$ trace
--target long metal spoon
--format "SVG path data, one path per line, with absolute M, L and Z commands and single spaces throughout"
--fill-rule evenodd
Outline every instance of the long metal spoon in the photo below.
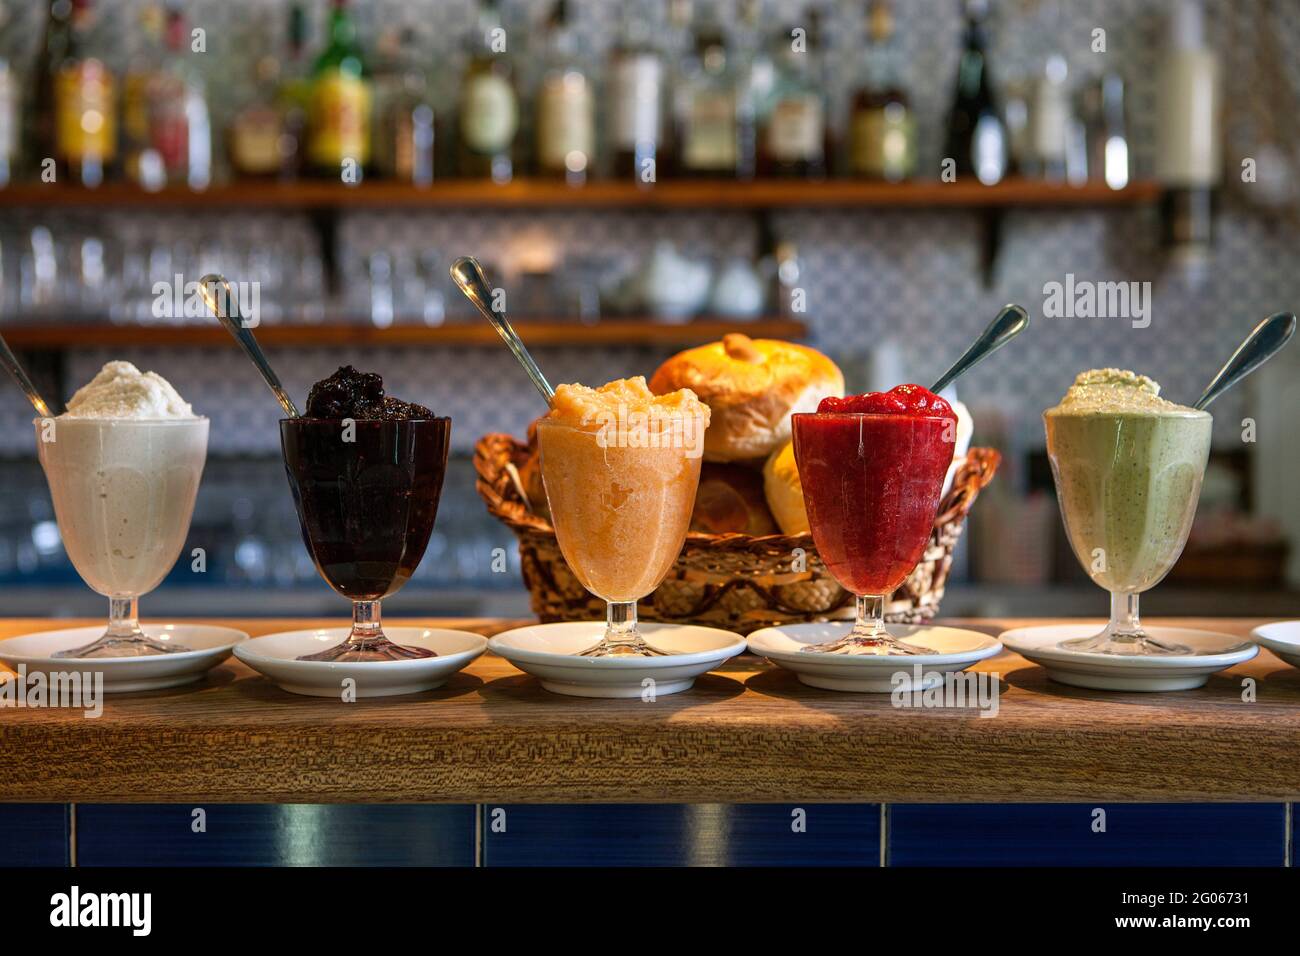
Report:
M 278 378 L 241 314 L 230 283 L 221 274 L 208 274 L 199 281 L 199 293 L 208 307 L 235 339 L 256 367 L 290 419 L 300 417 L 299 411 Z M 229 309 L 223 308 L 214 291 L 218 284 L 225 289 L 225 302 Z
M 1219 396 L 1255 370 L 1282 348 L 1295 332 L 1297 320 L 1293 313 L 1279 312 L 1263 320 L 1256 326 L 1219 371 L 1193 406 L 1201 411 Z
M 496 309 L 492 304 L 493 296 L 481 267 L 475 258 L 464 256 L 455 260 L 450 269 L 452 279 L 464 294 L 493 326 L 549 405 L 553 402 L 555 392 L 511 325 L 504 311 Z
M 1013 303 L 1004 306 L 1000 312 L 962 356 L 936 382 L 931 388 L 931 392 L 937 393 L 1022 332 L 1029 325 L 1029 313 L 1023 308 Z
M 52 417 L 49 407 L 5 341 L 0 334 L 0 363 L 24 392 L 41 417 L 46 418 Z

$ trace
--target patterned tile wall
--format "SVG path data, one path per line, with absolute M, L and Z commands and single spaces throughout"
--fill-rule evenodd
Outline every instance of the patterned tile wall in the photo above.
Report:
M 1160 379 L 1170 397 L 1190 401 L 1251 323 L 1269 312 L 1300 304 L 1294 225 L 1263 217 L 1225 190 L 1212 257 L 1200 280 L 1169 266 L 1157 240 L 1158 224 L 1152 209 L 1016 212 L 1007 217 L 997 274 L 986 289 L 978 276 L 980 217 L 974 212 L 905 211 L 781 212 L 773 218 L 778 235 L 794 238 L 804 259 L 813 341 L 855 368 L 880 342 L 894 343 L 910 377 L 924 380 L 938 372 L 1005 300 L 1020 301 L 1039 318 L 1030 336 L 968 377 L 963 395 L 976 406 L 1005 412 L 1013 435 L 1028 446 L 1042 444 L 1038 412 L 1055 401 L 1077 370 L 1100 365 L 1133 366 Z M 596 259 L 612 270 L 629 269 L 657 238 L 670 238 L 687 252 L 718 259 L 755 250 L 758 223 L 747 214 L 610 212 L 355 213 L 345 215 L 339 234 L 344 276 L 358 282 L 365 258 L 376 249 L 429 255 L 444 261 L 470 251 L 514 274 L 524 249 L 551 242 L 559 259 Z M 1003 0 L 997 5 L 993 67 L 1002 83 L 1029 77 L 1048 52 L 1064 53 L 1076 78 L 1114 67 L 1130 82 L 1130 129 L 1138 175 L 1150 173 L 1154 82 L 1168 0 Z M 453 442 L 463 450 L 484 430 L 521 429 L 539 409 L 532 389 L 503 349 L 385 350 L 353 351 L 283 350 L 275 358 L 291 390 L 302 395 L 310 382 L 349 360 L 383 372 L 393 392 L 431 405 L 456 419 Z M 123 356 L 167 375 L 213 421 L 214 452 L 274 452 L 278 410 L 243 357 L 232 349 L 141 349 Z M 954 0 L 898 1 L 899 38 L 919 119 L 922 169 L 936 169 L 961 30 Z M 247 95 L 250 58 L 279 47 L 286 7 L 277 0 L 191 0 L 186 9 L 210 34 L 207 73 L 219 114 Z M 1207 34 L 1223 60 L 1226 104 L 1240 104 L 1264 93 L 1255 68 L 1263 30 L 1271 30 L 1282 50 L 1300 47 L 1300 3 L 1210 0 Z M 354 3 L 363 37 L 372 38 L 380 24 L 410 24 L 426 50 L 443 101 L 459 68 L 459 44 L 473 21 L 469 0 L 360 0 Z M 1151 281 L 1154 296 L 1151 328 L 1134 329 L 1121 319 L 1041 319 L 1044 282 L 1062 280 L 1068 271 L 1080 278 Z M 247 242 L 309 241 L 307 222 L 297 217 L 223 214 L 218 227 L 185 215 L 110 214 L 97 226 L 107 234 L 168 235 L 181 230 L 223 229 L 225 255 Z M 567 348 L 543 353 L 553 381 L 593 380 L 652 370 L 666 353 L 651 349 Z M 815 3 L 830 13 L 828 86 L 838 104 L 853 81 L 861 49 L 861 2 Z M 620 4 L 582 0 L 575 5 L 584 48 L 599 62 L 617 34 Z M 11 4 L 0 46 L 22 66 L 39 28 L 40 4 Z M 0 401 L 0 454 L 30 454 L 30 419 L 13 392 Z M 124 60 L 133 51 L 135 0 L 106 0 L 110 48 Z M 546 0 L 506 0 L 513 35 L 539 44 Z M 1245 390 L 1216 405 L 1217 440 L 1228 445 L 1252 399 Z M 75 388 L 112 354 L 90 349 L 72 355 L 66 382 Z M 768 0 L 765 22 L 775 25 L 806 4 Z M 1106 28 L 1109 50 L 1103 60 L 1087 46 L 1094 26 Z M 312 37 L 321 35 L 325 4 L 311 4 Z M 1241 162 L 1241 137 L 1224 152 L 1229 170 Z M 1300 62 L 1287 61 L 1291 97 L 1300 83 Z M 26 213 L 55 223 L 66 214 Z M 1270 88 L 1276 109 L 1284 92 Z

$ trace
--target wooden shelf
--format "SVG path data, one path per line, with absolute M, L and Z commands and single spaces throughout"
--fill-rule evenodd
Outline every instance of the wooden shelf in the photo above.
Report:
M 79 708 L 53 707 L 6 709 L 0 727 L 0 801 L 83 802 L 529 803 L 656 802 L 687 803 L 818 802 L 1211 801 L 1280 802 L 1300 799 L 1300 675 L 1264 650 L 1193 691 L 1139 694 L 1078 689 L 1049 682 L 1042 668 L 1008 652 L 981 662 L 973 669 L 1000 676 L 999 708 L 994 719 L 980 719 L 974 711 L 899 709 L 886 694 L 845 694 L 805 687 L 790 673 L 746 653 L 697 680 L 693 689 L 654 701 L 583 699 L 552 694 L 502 659 L 487 653 L 434 692 L 347 702 L 289 695 L 232 657 L 195 685 L 141 694 L 107 695 L 101 717 L 87 721 Z M 255 635 L 341 622 L 263 619 L 220 621 Z M 0 638 L 96 622 L 0 620 Z M 1258 619 L 1180 620 L 1180 624 L 1246 636 Z M 984 619 L 961 623 L 989 634 L 1038 621 Z M 496 634 L 506 621 L 418 621 Z M 1240 683 L 1249 676 L 1260 689 L 1256 703 L 1242 703 Z
M 393 182 L 364 183 L 351 188 L 332 182 L 242 182 L 215 186 L 201 193 L 175 188 L 150 193 L 126 184 L 107 184 L 95 190 L 51 184 L 19 184 L 0 190 L 0 207 L 77 208 L 204 209 L 223 213 L 234 207 L 250 209 L 441 208 L 637 208 L 660 209 L 723 208 L 741 209 L 894 207 L 911 208 L 981 208 L 1133 205 L 1155 201 L 1161 190 L 1155 182 L 1136 182 L 1117 192 L 1098 182 L 1079 187 L 1013 178 L 991 187 L 969 179 L 951 183 L 928 180 L 897 183 L 843 180 L 665 181 L 647 189 L 630 182 L 594 181 L 578 188 L 547 180 L 520 180 L 504 185 L 478 181 L 445 180 L 425 189 Z
M 747 322 L 716 318 L 703 318 L 676 325 L 643 319 L 605 319 L 591 326 L 571 321 L 521 319 L 513 324 L 528 346 L 623 345 L 687 346 L 712 341 L 736 330 L 756 338 L 802 339 L 808 333 L 804 323 L 793 320 L 769 318 Z M 501 344 L 496 332 L 484 321 L 472 321 L 441 326 L 398 325 L 384 329 L 359 324 L 265 325 L 255 330 L 259 342 L 266 347 L 413 346 L 484 346 Z M 14 349 L 59 349 L 83 347 L 190 347 L 232 344 L 228 333 L 213 320 L 211 324 L 176 326 L 151 325 L 65 324 L 0 326 L 7 342 Z

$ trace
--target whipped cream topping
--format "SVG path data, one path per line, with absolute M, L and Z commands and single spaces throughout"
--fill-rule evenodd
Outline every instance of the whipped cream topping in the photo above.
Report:
M 190 405 L 183 400 L 170 383 L 153 371 L 142 372 L 129 362 L 114 361 L 105 364 L 95 377 L 73 395 L 62 417 L 104 419 L 191 419 L 196 417 Z
M 1058 405 L 1048 410 L 1048 414 L 1068 415 L 1167 414 L 1181 414 L 1194 415 L 1209 414 L 1160 398 L 1160 385 L 1149 377 L 1131 371 L 1112 368 L 1081 371 Z

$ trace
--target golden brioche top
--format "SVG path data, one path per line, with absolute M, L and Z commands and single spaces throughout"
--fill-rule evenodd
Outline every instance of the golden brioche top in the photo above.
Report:
M 684 351 L 665 361 L 654 374 L 649 385 L 651 392 L 661 395 L 680 388 L 689 388 L 713 409 L 747 402 L 761 395 L 789 396 L 791 401 L 811 385 L 823 389 L 828 394 L 843 394 L 843 377 L 837 366 L 823 354 L 805 346 L 778 340 L 754 339 L 739 333 L 731 333 L 719 341 Z

